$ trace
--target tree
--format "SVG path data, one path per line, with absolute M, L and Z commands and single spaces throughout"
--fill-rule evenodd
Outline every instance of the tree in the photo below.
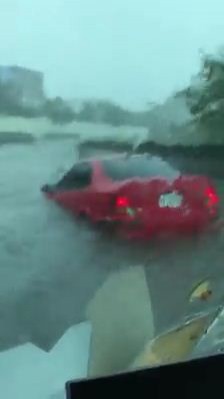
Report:
M 63 124 L 68 123 L 74 121 L 75 117 L 76 117 L 75 113 L 69 105 L 60 97 L 55 97 L 57 98 L 47 100 L 44 105 L 43 108 L 43 114 L 51 119 L 54 123 Z
M 96 113 L 96 108 L 94 104 L 95 103 L 89 102 L 91 101 L 85 101 L 81 110 L 78 115 L 78 119 L 81 121 L 85 121 L 90 122 L 94 121 L 94 120 Z

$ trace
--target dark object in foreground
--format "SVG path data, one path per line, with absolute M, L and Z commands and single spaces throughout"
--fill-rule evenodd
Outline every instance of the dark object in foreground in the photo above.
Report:
M 82 399 L 93 398 L 104 399 L 107 397 L 115 398 L 144 399 L 149 398 L 158 399 L 171 398 L 184 399 L 215 398 L 223 393 L 223 381 L 224 355 L 217 355 L 215 356 L 188 361 L 181 363 L 167 365 L 159 367 L 135 371 L 107 377 L 67 382 L 66 387 L 67 399 Z
M 206 229 L 212 224 L 218 213 L 219 199 L 212 181 L 205 176 L 199 175 L 183 175 L 176 169 L 159 157 L 142 155 L 123 155 L 106 158 L 89 160 L 76 163 L 56 184 L 43 186 L 42 190 L 46 196 L 77 216 L 83 216 L 96 225 L 103 225 L 114 226 L 115 231 L 124 238 L 148 238 L 163 234 L 187 234 L 197 233 Z

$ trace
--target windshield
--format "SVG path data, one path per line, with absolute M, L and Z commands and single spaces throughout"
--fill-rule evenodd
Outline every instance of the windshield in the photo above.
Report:
M 217 328 L 217 314 L 222 313 L 224 277 L 223 265 L 224 131 L 224 61 L 223 16 L 224 6 L 220 0 L 207 1 L 177 0 L 150 2 L 146 0 L 66 0 L 2 0 L 0 11 L 1 48 L 0 77 L 0 386 L 0 397 L 6 399 L 63 399 L 66 380 L 111 374 L 191 358 L 206 353 L 216 353 L 223 347 L 222 328 Z M 143 186 L 135 177 L 151 177 Z M 119 183 L 128 177 L 127 185 Z

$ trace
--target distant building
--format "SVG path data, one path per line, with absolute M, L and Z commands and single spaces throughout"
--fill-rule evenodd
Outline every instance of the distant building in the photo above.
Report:
M 45 98 L 44 89 L 44 77 L 43 73 L 16 66 L 0 66 L 0 84 L 4 84 L 9 92 L 10 96 L 18 103 L 24 105 L 34 107 L 39 106 L 43 102 Z

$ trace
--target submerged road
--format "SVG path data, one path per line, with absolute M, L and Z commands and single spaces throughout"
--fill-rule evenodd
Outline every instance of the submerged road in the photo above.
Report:
M 214 308 L 224 300 L 224 235 L 209 235 L 196 239 L 188 239 L 177 242 L 153 242 L 133 244 L 108 240 L 89 228 L 79 224 L 63 211 L 42 197 L 40 190 L 41 185 L 54 179 L 74 162 L 76 156 L 73 143 L 68 141 L 62 142 L 43 142 L 30 145 L 6 146 L 0 148 L 0 318 L 0 351 L 27 342 L 32 342 L 48 351 L 62 335 L 69 326 L 90 318 L 99 331 L 105 331 L 108 324 L 108 331 L 100 337 L 100 344 L 96 342 L 98 353 L 105 342 L 114 342 L 107 354 L 111 354 L 125 342 L 129 343 L 123 350 L 132 347 L 132 352 L 124 354 L 120 363 L 115 363 L 114 368 L 126 367 L 147 339 L 172 327 L 185 318 L 209 308 Z M 190 303 L 189 298 L 193 288 L 203 279 L 209 279 L 212 289 L 211 299 L 205 302 Z M 123 337 L 119 342 L 119 334 L 125 334 L 125 322 L 128 318 L 126 325 L 127 331 L 135 331 L 132 335 Z M 149 293 L 143 296 L 142 271 Z M 135 309 L 133 318 L 129 313 L 130 308 Z M 135 347 L 134 339 L 138 341 Z

